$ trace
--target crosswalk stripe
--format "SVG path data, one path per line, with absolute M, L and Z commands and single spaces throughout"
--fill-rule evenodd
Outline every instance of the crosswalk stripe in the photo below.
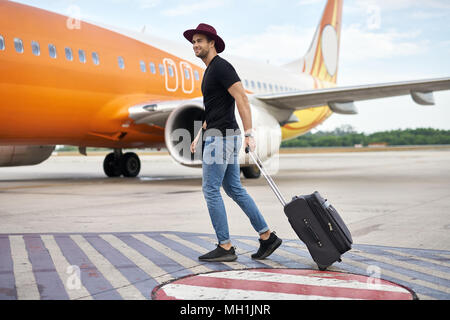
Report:
M 121 296 L 125 299 L 142 300 L 146 299 L 137 288 L 132 285 L 116 268 L 114 265 L 113 265 L 96 250 L 89 243 L 83 236 L 79 235 L 71 235 L 72 240 L 79 246 L 92 262 L 95 266 L 103 275 L 110 283 Z
M 384 256 L 380 251 L 380 254 L 375 254 L 370 252 L 364 251 L 359 251 L 360 253 L 372 258 L 377 256 L 377 260 L 397 266 L 403 268 L 412 270 L 426 274 L 429 274 L 431 269 L 430 268 L 426 268 L 418 264 L 411 263 L 407 261 L 398 259 L 393 259 L 393 256 L 388 257 Z M 433 269 L 433 276 L 439 277 L 444 279 L 448 279 L 450 274 L 448 273 Z
M 316 264 L 314 262 L 311 258 L 305 258 L 305 257 L 298 254 L 294 254 L 283 248 L 287 246 L 292 247 L 298 250 L 303 251 L 307 254 L 309 254 L 306 249 L 301 248 L 297 245 L 291 245 L 287 242 L 283 242 L 281 246 L 275 251 L 276 254 L 283 257 L 296 262 L 301 263 L 309 267 L 316 268 Z
M 164 236 L 170 239 L 193 249 L 199 252 L 205 252 L 206 250 L 202 247 L 192 242 L 183 239 L 176 235 L 172 234 L 161 234 Z M 238 262 L 221 262 L 224 264 L 232 268 L 233 269 L 241 269 L 246 268 L 246 266 Z
M 131 236 L 154 248 L 172 259 L 184 267 L 190 269 L 194 273 L 199 273 L 208 272 L 212 270 L 204 265 L 199 265 L 199 263 L 179 253 L 167 246 L 153 239 L 142 234 L 136 234 Z
M 343 260 L 342 264 L 337 264 L 336 267 L 329 267 L 327 270 L 334 271 L 342 271 L 342 268 L 347 269 L 346 265 L 356 268 L 363 271 L 363 274 L 366 273 L 369 267 L 374 265 L 374 263 L 367 263 L 359 261 L 354 258 L 354 253 L 359 252 L 358 249 L 353 248 L 351 252 L 343 255 L 342 260 Z M 398 280 L 410 283 L 413 281 L 420 285 L 434 289 L 432 284 L 426 282 L 419 279 L 413 279 L 400 273 L 395 272 L 385 268 L 383 268 L 380 275 L 382 279 L 388 277 Z M 424 294 L 416 293 L 420 299 L 432 300 L 436 299 Z M 286 247 L 297 250 L 300 248 L 296 244 L 292 244 L 288 243 Z M 361 271 L 352 271 L 354 272 L 361 273 Z M 339 266 L 341 268 L 336 268 Z
M 269 256 L 269 257 L 263 260 L 264 263 L 274 268 L 281 268 L 286 267 L 286 266 L 274 260 L 272 260 L 273 256 Z M 247 244 L 251 246 L 255 246 L 255 253 L 259 246 L 259 242 L 254 241 L 256 240 L 244 239 L 239 239 L 239 241 Z
M 57 272 L 59 276 L 65 287 L 66 291 L 68 295 L 71 300 L 75 299 L 92 300 L 92 297 L 88 291 L 83 285 L 77 274 L 76 275 L 76 270 L 72 267 L 62 253 L 53 236 L 51 235 L 42 235 L 41 238 L 53 261 Z
M 447 268 L 450 268 L 450 263 L 445 262 L 443 261 L 439 261 L 428 258 L 422 257 L 417 255 L 413 255 L 409 253 L 405 253 L 397 250 L 395 250 L 384 249 L 382 250 L 392 254 L 401 256 L 418 260 L 434 264 Z M 450 276 L 450 274 L 448 274 L 447 277 Z
M 257 237 L 233 236 L 233 243 L 237 248 L 238 260 L 234 262 L 214 263 L 207 263 L 196 260 L 198 256 L 210 250 L 210 245 L 217 242 L 215 235 L 166 231 L 162 232 L 134 233 L 50 234 L 1 235 L 4 240 L 0 244 L 0 286 L 9 289 L 0 297 L 18 299 L 51 299 L 55 297 L 62 299 L 148 299 L 154 286 L 181 277 L 213 271 L 241 270 L 251 268 L 262 268 L 277 270 L 289 268 L 316 269 L 316 265 L 312 259 L 306 247 L 300 241 L 286 240 L 269 258 L 262 260 L 254 260 L 249 256 L 259 248 Z M 378 277 L 404 285 L 414 290 L 420 299 L 447 299 L 450 295 L 450 281 L 448 265 L 449 251 L 362 245 L 355 244 L 352 250 L 342 256 L 342 263 L 335 263 L 326 270 L 365 275 L 373 274 L 374 281 Z M 78 267 L 81 280 L 75 288 L 69 279 L 74 279 L 74 267 Z M 379 270 L 374 272 L 373 266 Z
M 133 248 L 129 246 L 120 239 L 114 235 L 110 234 L 103 234 L 99 236 L 109 243 L 120 252 L 151 277 L 157 281 L 157 282 L 161 283 L 174 279 L 171 275 L 144 256 L 139 252 Z
M 418 279 L 413 279 L 409 277 L 399 273 L 391 271 L 385 268 L 383 268 L 380 276 L 383 280 L 384 278 L 389 277 L 402 281 L 409 283 L 414 282 L 425 287 L 429 287 L 429 284 Z M 358 261 L 352 258 L 348 254 L 343 259 L 343 263 L 347 264 L 351 266 L 356 267 L 366 272 L 367 268 L 373 265 L 372 263 L 366 263 Z M 431 300 L 435 300 L 435 298 L 422 294 L 416 293 L 420 299 Z
M 10 236 L 9 239 L 10 240 L 11 254 L 13 262 L 13 268 L 15 280 L 15 284 L 17 291 L 17 296 L 18 300 L 40 300 L 40 295 L 36 281 L 28 255 L 23 237 L 24 236 Z
M 429 270 L 425 271 L 420 266 L 414 265 L 404 262 L 399 262 L 394 259 L 385 258 L 380 255 L 376 255 L 364 252 L 357 250 L 353 250 L 355 251 L 351 253 L 367 258 L 387 264 L 396 266 L 415 271 L 425 273 L 425 274 L 429 273 Z M 423 280 L 415 279 L 410 279 L 409 277 L 409 281 L 419 282 L 423 285 L 446 293 L 450 293 L 450 288 L 427 281 Z

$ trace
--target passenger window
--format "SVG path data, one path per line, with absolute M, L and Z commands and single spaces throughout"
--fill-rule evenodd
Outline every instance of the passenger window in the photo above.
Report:
M 150 65 L 150 70 L 152 74 L 155 74 L 156 72 L 155 64 L 151 62 Z
M 93 62 L 95 65 L 99 65 L 100 61 L 99 63 L 99 57 L 97 53 L 96 52 L 92 52 L 92 56 Z
M 257 83 L 258 89 L 261 89 L 261 83 L 258 81 Z
M 190 74 L 188 69 L 184 69 L 185 78 L 188 80 L 190 79 Z
M 266 83 L 263 83 L 264 90 L 267 91 L 267 87 Z
M 15 50 L 19 53 L 23 53 L 23 43 L 21 39 L 17 38 L 14 39 Z
M 197 70 L 195 70 L 194 73 L 195 80 L 199 81 L 200 79 L 199 74 Z
M 162 64 L 159 64 L 159 71 L 161 75 L 164 75 L 164 68 Z
M 48 46 L 49 50 L 49 53 L 50 57 L 55 59 L 57 56 L 56 48 L 53 44 L 49 44 Z
M 272 84 L 269 84 L 269 89 L 272 93 L 273 92 L 273 88 Z
M 170 77 L 173 77 L 174 75 L 173 68 L 170 64 L 168 67 L 168 72 Z
M 254 90 L 255 88 L 255 83 L 252 79 L 251 84 L 251 86 Z
M 244 80 L 245 88 L 248 88 L 249 87 L 249 83 L 248 80 Z
M 5 47 L 4 40 L 3 36 L 0 35 L 0 50 L 5 50 Z
M 140 61 L 140 67 L 142 72 L 146 72 L 146 66 L 144 61 Z
M 65 55 L 67 60 L 72 61 L 73 59 L 72 49 L 68 47 L 66 47 L 65 50 Z
M 40 54 L 40 47 L 38 42 L 34 41 L 31 42 L 32 49 L 32 53 L 37 56 L 41 55 Z
M 80 49 L 79 51 L 78 49 L 79 61 L 82 63 L 86 63 L 86 56 L 85 51 Z
M 118 62 L 119 68 L 124 69 L 125 67 L 123 57 L 119 56 L 118 58 Z

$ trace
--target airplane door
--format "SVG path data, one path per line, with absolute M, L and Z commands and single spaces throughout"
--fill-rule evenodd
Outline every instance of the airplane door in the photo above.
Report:
M 163 60 L 165 71 L 165 82 L 166 90 L 170 92 L 175 92 L 178 88 L 178 74 L 177 67 L 175 63 L 172 59 L 166 58 Z
M 182 89 L 184 93 L 189 94 L 193 92 L 194 90 L 194 77 L 192 68 L 189 63 L 184 62 L 180 62 L 180 67 L 182 74 Z

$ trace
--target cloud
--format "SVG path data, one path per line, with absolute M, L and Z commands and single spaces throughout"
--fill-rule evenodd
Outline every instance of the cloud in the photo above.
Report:
M 297 6 L 312 5 L 316 4 L 323 3 L 322 0 L 300 0 L 299 2 L 298 0 Z
M 163 11 L 162 14 L 166 16 L 172 17 L 186 15 L 190 15 L 194 13 L 211 9 L 220 7 L 225 5 L 225 0 L 205 0 L 201 1 L 187 4 L 185 3 Z
M 312 40 L 315 29 L 313 28 L 305 29 L 290 25 L 280 25 L 276 26 L 270 26 L 260 34 L 246 35 L 235 37 L 227 41 L 227 49 L 230 54 L 246 58 L 259 60 L 264 62 L 268 61 L 272 64 L 279 65 L 287 63 L 300 58 L 305 54 Z
M 158 6 L 160 2 L 160 0 L 138 0 L 138 2 L 141 8 L 145 9 L 148 8 L 152 8 Z
M 374 31 L 363 28 L 358 24 L 354 24 L 343 28 L 341 35 L 340 58 L 352 60 L 358 62 L 375 59 L 387 59 L 417 55 L 428 52 L 429 45 L 428 40 L 419 40 L 420 31 L 411 31 L 399 32 L 394 29 L 386 31 Z M 230 54 L 247 58 L 255 59 L 277 65 L 281 65 L 300 58 L 305 54 L 312 40 L 315 28 L 311 28 L 305 29 L 290 25 L 268 26 L 262 33 L 250 35 L 245 35 L 227 40 L 227 49 Z
M 425 1 L 421 0 L 394 0 L 396 1 L 388 0 L 359 0 L 352 2 L 351 6 L 353 5 L 357 7 L 364 8 L 370 5 L 377 6 L 384 10 L 401 10 L 410 9 L 414 7 L 418 7 L 422 9 L 431 9 L 429 8 L 438 9 L 450 9 L 450 2 L 447 0 L 429 0 Z
M 420 33 L 419 31 L 413 31 L 399 32 L 394 29 L 382 32 L 376 32 L 364 30 L 359 24 L 354 24 L 343 28 L 341 40 L 341 58 L 358 60 L 375 59 L 384 59 L 402 56 L 410 56 L 425 53 L 428 51 L 429 44 L 427 40 L 418 40 Z

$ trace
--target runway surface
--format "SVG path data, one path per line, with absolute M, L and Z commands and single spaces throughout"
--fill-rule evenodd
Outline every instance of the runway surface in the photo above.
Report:
M 186 275 L 216 270 L 252 268 L 316 268 L 305 247 L 292 231 L 279 203 L 263 178 L 256 180 L 243 180 L 243 184 L 255 200 L 270 226 L 285 241 L 276 254 L 261 262 L 251 260 L 250 255 L 258 249 L 257 237 L 246 217 L 237 205 L 223 193 L 233 242 L 237 246 L 238 260 L 232 263 L 200 263 L 196 257 L 214 248 L 216 241 L 201 190 L 201 170 L 180 167 L 168 156 L 143 156 L 140 179 L 105 178 L 102 171 L 103 157 L 74 157 L 56 156 L 37 166 L 0 169 L 0 299 L 149 299 L 153 288 L 163 282 Z M 286 198 L 319 190 L 339 211 L 351 230 L 354 240 L 354 249 L 344 255 L 342 263 L 336 263 L 330 270 L 357 273 L 395 282 L 413 289 L 420 299 L 450 299 L 450 150 L 442 150 L 317 154 L 283 154 L 269 165 L 274 178 Z

